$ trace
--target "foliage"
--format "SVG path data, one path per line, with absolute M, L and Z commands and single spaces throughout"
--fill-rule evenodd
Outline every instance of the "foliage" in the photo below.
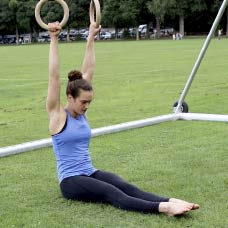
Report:
M 70 10 L 70 15 L 68 25 L 68 27 L 73 28 L 75 28 L 88 27 L 89 23 L 89 9 L 90 1 L 86 0 L 76 0 L 78 1 L 72 0 L 68 0 L 66 1 Z
M 175 26 L 175 16 L 182 16 L 193 22 L 187 24 L 187 29 L 192 30 L 196 29 L 203 31 L 207 30 L 211 23 L 219 6 L 221 5 L 221 1 L 215 1 L 211 2 L 204 0 L 169 0 L 121 0 L 117 1 L 113 0 L 100 0 L 102 13 L 102 27 L 113 27 L 117 29 L 136 27 L 140 24 L 154 24 L 156 18 L 158 26 L 172 23 Z M 35 20 L 34 14 L 34 10 L 38 0 L 0 0 L 0 34 L 8 34 L 25 33 L 30 33 L 34 36 L 37 36 L 38 31 L 41 31 Z M 70 9 L 70 17 L 67 26 L 68 31 L 72 28 L 81 28 L 88 27 L 89 21 L 89 8 L 90 0 L 66 0 L 67 3 Z M 42 17 L 45 22 L 48 22 L 62 19 L 62 10 L 59 4 L 48 1 L 42 9 Z M 207 24 L 203 19 L 200 23 L 195 20 L 199 17 L 194 15 L 202 15 L 203 12 L 207 12 Z M 226 20 L 222 20 L 223 28 L 227 24 Z M 199 26 L 192 26 L 195 22 Z M 169 21 L 171 17 L 173 21 Z M 168 16 L 168 21 L 165 20 Z
M 102 16 L 103 18 L 104 26 L 112 26 L 117 29 L 120 28 L 128 28 L 131 26 L 136 24 L 136 15 L 137 11 L 135 2 L 131 0 L 122 0 L 118 1 L 114 0 L 106 0 L 104 3 Z
M 171 8 L 174 3 L 172 0 L 152 0 L 147 2 L 147 5 L 149 12 L 154 14 L 156 19 L 156 24 L 157 36 L 160 37 L 160 25 L 164 20 L 164 18 L 167 13 L 169 8 Z
M 155 17 L 160 19 L 160 21 L 163 21 L 164 19 L 165 14 L 167 13 L 167 9 L 168 9 L 173 5 L 173 1 L 167 0 L 152 0 L 147 2 L 147 6 L 149 10 L 149 12 L 153 13 L 155 16 Z

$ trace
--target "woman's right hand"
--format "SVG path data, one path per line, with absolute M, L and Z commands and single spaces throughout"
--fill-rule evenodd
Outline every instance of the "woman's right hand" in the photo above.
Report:
M 51 23 L 48 23 L 49 30 L 49 34 L 51 38 L 54 37 L 58 37 L 58 35 L 59 35 L 61 31 L 61 27 L 59 22 L 55 22 Z
M 96 27 L 96 23 L 94 22 L 90 24 L 89 31 L 89 36 L 90 34 L 93 38 L 94 37 L 99 33 L 101 29 L 101 25 L 98 27 Z

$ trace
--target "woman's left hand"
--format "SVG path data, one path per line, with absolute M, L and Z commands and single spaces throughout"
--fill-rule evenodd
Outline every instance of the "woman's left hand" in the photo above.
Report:
M 91 23 L 90 26 L 89 31 L 89 35 L 93 36 L 94 37 L 99 33 L 101 29 L 101 25 L 100 24 L 98 28 L 96 27 L 96 23 L 94 22 L 95 23 Z

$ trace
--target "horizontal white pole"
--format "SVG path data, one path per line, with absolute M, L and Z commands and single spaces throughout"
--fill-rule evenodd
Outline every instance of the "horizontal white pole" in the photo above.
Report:
M 110 126 L 103 127 L 95 129 L 92 130 L 92 136 L 95 137 L 101 135 L 113 133 L 131 129 L 143 127 L 160 123 L 173 120 L 177 120 L 177 116 L 173 113 L 174 114 L 169 114 L 155 117 L 129 122 L 118 124 Z
M 92 130 L 92 137 L 95 137 L 101 135 L 109 134 L 126 130 L 143 127 L 163 122 L 172 120 L 176 120 L 177 118 L 175 114 L 170 114 L 166 115 L 160 116 L 146 119 L 123 123 L 104 127 L 93 129 Z M 28 142 L 16 145 L 4 147 L 0 148 L 0 157 L 2 157 L 20 153 L 37 149 L 39 149 L 52 146 L 52 142 L 51 138 L 47 138 L 49 139 L 35 140 L 37 141 Z
M 228 115 L 213 114 L 191 113 L 181 113 L 182 112 L 175 114 L 176 113 L 171 114 L 154 117 L 141 120 L 133 121 L 114 125 L 93 129 L 92 130 L 92 137 L 94 137 L 102 135 L 109 134 L 126 130 L 148 126 L 168 121 L 174 121 L 179 119 L 182 120 L 194 120 L 209 121 L 213 121 L 228 122 Z M 51 138 L 46 138 L 48 139 L 43 139 L 10 146 L 0 148 L 0 157 L 8 156 L 11 155 L 25 152 L 43 148 L 52 146 L 52 142 Z
M 210 114 L 194 113 L 178 113 L 177 116 L 178 114 L 178 119 L 185 120 L 193 120 L 210 121 L 215 121 L 224 122 L 228 122 L 228 115 L 214 114 Z
M 0 157 L 8 156 L 11 155 L 25 152 L 33 150 L 42 148 L 51 146 L 52 145 L 52 141 L 51 138 L 46 138 L 48 139 L 44 139 L 28 142 L 24 143 L 10 146 L 0 148 Z

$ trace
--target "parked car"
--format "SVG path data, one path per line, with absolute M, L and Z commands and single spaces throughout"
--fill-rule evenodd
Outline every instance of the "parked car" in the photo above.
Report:
M 61 31 L 63 32 L 60 32 L 59 36 L 59 40 L 62 41 L 66 41 L 67 39 L 67 32 L 65 31 Z
M 90 31 L 86 30 L 80 34 L 81 38 L 81 39 L 86 40 L 87 40 L 87 39 L 89 32 Z
M 79 33 L 79 31 L 74 29 L 71 29 L 70 32 L 70 36 L 72 36 L 76 37 Z
M 123 37 L 124 30 L 120 30 L 122 31 L 118 31 L 117 35 L 116 33 L 116 38 L 118 39 L 122 39 Z
M 44 38 L 41 36 L 39 36 L 37 40 L 39 42 L 45 42 L 45 38 Z
M 131 28 L 130 27 L 129 32 L 130 37 L 135 38 L 137 33 L 136 28 Z
M 16 36 L 14 35 L 6 35 L 2 36 L 2 43 L 5 44 L 15 44 L 16 42 Z
M 0 35 L 0 44 L 4 44 L 2 35 Z
M 109 32 L 101 32 L 100 35 L 100 39 L 107 40 L 112 38 L 112 34 Z
M 147 24 L 142 24 L 144 25 L 139 25 L 138 31 L 140 32 L 138 33 L 145 34 L 147 31 Z
M 48 33 L 44 33 L 40 34 L 37 40 L 39 42 L 49 42 L 50 41 L 50 37 Z
M 174 33 L 174 29 L 169 27 L 165 28 L 163 28 L 160 30 L 161 34 L 161 36 L 170 36 Z
M 22 34 L 19 40 L 20 42 L 20 40 L 21 38 L 21 41 L 25 44 L 27 43 L 31 43 L 31 35 L 29 34 L 23 34 L 23 36 Z

